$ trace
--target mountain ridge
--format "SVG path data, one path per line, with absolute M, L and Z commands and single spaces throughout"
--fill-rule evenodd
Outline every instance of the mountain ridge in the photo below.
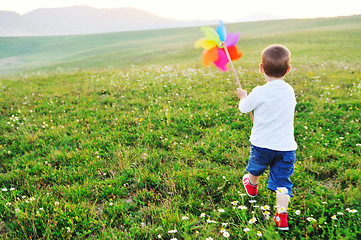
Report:
M 59 8 L 39 8 L 22 15 L 9 11 L 0 11 L 0 36 L 44 36 L 69 35 L 88 34 L 138 30 L 155 29 L 179 27 L 190 26 L 203 25 L 216 22 L 206 21 L 182 21 L 160 17 L 154 14 L 132 7 L 127 7 L 110 9 L 104 8 L 94 8 L 84 5 Z

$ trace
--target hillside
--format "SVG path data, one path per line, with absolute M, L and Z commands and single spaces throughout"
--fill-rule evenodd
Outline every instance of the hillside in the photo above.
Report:
M 1 71 L 14 73 L 0 76 L 0 239 L 235 239 L 313 239 L 361 239 L 361 80 L 361 26 L 359 17 L 344 18 L 257 22 L 227 25 L 228 31 L 240 31 L 243 35 L 237 46 L 244 52 L 242 58 L 234 64 L 243 88 L 250 92 L 254 87 L 264 84 L 264 78 L 258 69 L 261 52 L 268 44 L 277 43 L 286 45 L 292 51 L 291 72 L 284 78 L 294 89 L 297 102 L 294 121 L 294 135 L 298 145 L 294 171 L 291 177 L 294 195 L 288 209 L 289 231 L 279 231 L 272 218 L 277 212 L 275 194 L 267 189 L 269 169 L 260 178 L 257 198 L 251 198 L 245 193 L 242 178 L 249 159 L 252 122 L 248 114 L 241 114 L 238 108 L 237 86 L 231 71 L 221 72 L 214 67 L 206 68 L 201 63 L 201 49 L 194 49 L 193 42 L 202 35 L 198 28 L 189 28 L 63 37 L 0 38 Z
M 48 37 L 7 37 L 0 38 L 0 74 L 14 73 L 24 71 L 30 71 L 42 69 L 53 70 L 59 68 L 68 69 L 93 69 L 110 68 L 114 69 L 127 67 L 131 65 L 156 64 L 170 63 L 169 58 L 174 64 L 186 61 L 200 61 L 200 50 L 195 50 L 193 46 L 194 41 L 202 36 L 198 27 L 167 29 L 87 35 Z M 360 44 L 361 15 L 352 17 L 294 20 L 280 20 L 227 24 L 228 31 L 241 33 L 239 48 L 246 53 L 243 58 L 247 58 L 258 52 L 263 46 L 259 46 L 260 40 L 262 44 L 266 38 L 269 43 L 283 42 L 286 36 L 291 36 L 296 41 L 291 44 L 298 43 L 297 47 L 302 51 L 313 46 L 308 38 L 328 41 L 330 35 L 335 45 L 341 45 L 345 34 L 350 35 L 354 45 Z M 326 51 L 332 59 L 336 56 L 330 51 Z M 314 49 L 315 53 L 320 49 Z M 355 56 L 360 52 L 354 52 Z

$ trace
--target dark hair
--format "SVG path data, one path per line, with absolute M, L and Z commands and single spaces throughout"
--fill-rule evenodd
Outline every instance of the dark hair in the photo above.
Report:
M 290 60 L 291 54 L 289 50 L 285 47 L 281 45 L 272 45 L 268 47 L 262 52 L 262 64 L 265 74 L 270 77 L 278 78 L 282 77 L 286 74 L 290 64 Z

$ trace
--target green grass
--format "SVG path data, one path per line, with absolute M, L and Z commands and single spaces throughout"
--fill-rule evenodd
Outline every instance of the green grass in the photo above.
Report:
M 295 196 L 291 202 L 289 212 L 290 232 L 280 232 L 260 207 L 268 204 L 270 216 L 274 215 L 275 195 L 266 189 L 267 175 L 260 179 L 260 191 L 255 203 L 245 195 L 241 181 L 249 156 L 249 137 L 252 125 L 249 115 L 242 115 L 237 108 L 236 85 L 231 72 L 222 73 L 214 69 L 201 66 L 200 50 L 193 50 L 192 43 L 200 36 L 198 28 L 125 33 L 118 33 L 106 35 L 16 39 L 25 48 L 17 53 L 35 60 L 40 54 L 46 58 L 53 55 L 46 66 L 39 57 L 39 65 L 23 73 L 8 74 L 0 78 L 0 235 L 4 239 L 158 239 L 158 234 L 163 239 L 223 239 L 222 228 L 231 234 L 229 239 L 258 239 L 257 231 L 261 232 L 264 239 L 357 239 L 361 237 L 360 219 L 361 203 L 360 175 L 361 161 L 360 111 L 361 107 L 360 55 L 361 45 L 360 17 L 348 18 L 262 22 L 230 25 L 228 31 L 247 32 L 238 44 L 245 55 L 235 64 L 243 86 L 248 91 L 264 82 L 258 68 L 261 51 L 271 43 L 285 44 L 292 52 L 292 72 L 285 78 L 295 89 L 297 100 L 295 123 L 295 136 L 298 144 L 296 169 L 292 178 Z M 33 52 L 25 43 L 38 45 L 40 50 L 46 46 L 53 52 Z M 138 36 L 135 42 L 114 40 L 119 36 Z M 0 46 L 15 44 L 3 37 Z M 139 46 L 134 42 L 147 43 L 134 54 Z M 60 42 L 69 50 L 60 51 Z M 257 223 L 250 224 L 249 220 L 255 216 Z M 9 46 L 3 56 L 12 54 Z

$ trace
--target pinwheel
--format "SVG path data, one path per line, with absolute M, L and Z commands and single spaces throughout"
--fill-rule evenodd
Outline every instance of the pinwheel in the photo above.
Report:
M 219 25 L 216 30 L 210 27 L 202 27 L 201 30 L 205 34 L 205 38 L 201 38 L 195 42 L 195 48 L 200 48 L 201 47 L 205 49 L 202 54 L 202 58 L 204 66 L 210 66 L 213 61 L 214 65 L 222 71 L 228 71 L 227 63 L 229 62 L 231 66 L 239 87 L 241 87 L 240 83 L 232 62 L 241 58 L 242 54 L 238 49 L 236 45 L 240 37 L 239 33 L 227 33 L 226 29 L 222 21 Z
M 227 33 L 226 29 L 222 21 L 219 25 L 216 30 L 216 31 L 210 27 L 202 27 L 201 29 L 205 34 L 205 38 L 198 39 L 195 43 L 195 47 L 197 48 L 201 47 L 205 49 L 202 54 L 202 58 L 204 66 L 210 66 L 213 61 L 214 65 L 222 71 L 228 71 L 227 63 L 229 62 L 233 71 L 233 73 L 236 79 L 238 85 L 242 90 L 242 87 L 234 67 L 232 61 L 237 60 L 241 58 L 242 54 L 238 49 L 236 45 L 240 37 L 239 33 Z M 252 121 L 253 123 L 253 116 L 251 112 L 249 112 Z

